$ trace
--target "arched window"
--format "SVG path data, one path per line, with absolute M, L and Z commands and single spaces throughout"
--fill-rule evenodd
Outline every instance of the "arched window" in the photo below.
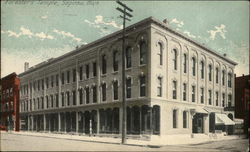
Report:
M 132 60 L 131 56 L 132 48 L 131 47 L 127 47 L 126 50 L 126 68 L 130 68 L 132 65 Z
M 225 70 L 223 70 L 222 73 L 222 85 L 225 85 Z
M 195 102 L 195 95 L 196 97 L 195 93 L 196 91 L 195 86 L 192 86 L 192 102 Z
M 163 48 L 162 43 L 158 42 L 159 48 L 158 53 L 159 65 L 162 65 L 163 63 Z
M 147 60 L 147 50 L 146 43 L 147 42 L 144 41 L 140 42 L 140 64 L 146 64 Z
M 183 128 L 187 128 L 187 119 L 188 121 L 187 116 L 187 111 L 183 111 Z
M 183 63 L 183 67 L 184 73 L 187 73 L 187 54 L 184 54 Z
M 177 81 L 174 80 L 172 83 L 173 83 L 172 86 L 173 84 L 172 88 L 173 86 L 172 94 L 173 96 L 172 97 L 173 99 L 177 99 Z
M 175 49 L 173 49 L 173 66 L 174 70 L 177 70 L 177 50 Z
M 203 105 L 204 101 L 204 88 L 202 87 L 200 91 L 201 91 L 200 94 L 200 103 L 202 103 Z
M 93 96 L 93 103 L 97 103 L 97 88 L 95 84 L 92 88 Z
M 107 63 L 106 59 L 107 61 L 106 56 L 105 54 L 103 55 L 102 56 L 102 74 L 106 74 L 107 70 L 106 72 L 107 65 Z
M 143 76 L 140 76 L 140 97 L 142 97 L 146 96 L 146 79 L 145 75 L 141 75 Z
M 90 92 L 89 87 L 86 87 L 85 90 L 85 98 L 86 104 L 89 104 Z
M 118 100 L 118 82 L 116 79 L 113 83 L 113 100 Z
M 209 68 L 208 74 L 209 76 L 209 81 L 212 81 L 212 65 L 210 63 Z
M 230 73 L 228 73 L 228 87 L 230 87 L 231 89 L 232 85 L 232 74 Z
M 101 85 L 102 91 L 102 101 L 106 101 L 106 83 L 104 83 Z
M 183 101 L 186 101 L 187 99 L 187 84 L 185 83 L 183 83 Z
M 196 67 L 196 62 L 195 57 L 192 57 L 192 75 L 195 76 L 196 74 L 196 70 L 195 65 Z
M 216 98 L 215 101 L 216 102 L 216 106 L 218 106 L 218 99 L 219 101 L 218 97 L 219 99 L 219 94 L 217 90 L 215 94 Z
M 128 77 L 126 80 L 126 96 L 127 98 L 131 98 L 131 77 Z
M 204 61 L 201 61 L 201 78 L 204 79 Z
M 217 66 L 216 68 L 216 83 L 218 83 L 219 79 L 218 81 L 219 77 L 219 70 Z
M 113 54 L 113 71 L 118 71 L 118 62 L 119 64 L 118 55 L 118 51 L 114 51 Z

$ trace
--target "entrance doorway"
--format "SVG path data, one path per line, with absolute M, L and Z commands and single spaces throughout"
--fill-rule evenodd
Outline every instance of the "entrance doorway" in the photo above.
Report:
M 192 121 L 193 125 L 193 129 L 192 127 L 193 133 L 204 133 L 204 127 L 203 123 L 204 119 L 203 114 L 199 113 L 196 113 L 193 117 L 193 123 Z

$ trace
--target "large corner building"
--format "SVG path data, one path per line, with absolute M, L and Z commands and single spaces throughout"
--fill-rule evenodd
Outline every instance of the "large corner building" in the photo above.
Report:
M 234 70 L 236 63 L 229 59 L 194 41 L 170 28 L 167 24 L 150 17 L 143 20 L 126 28 L 126 55 L 125 59 L 127 116 L 127 131 L 128 135 L 143 135 L 147 136 L 156 135 L 164 136 L 174 134 L 183 134 L 202 133 L 206 134 L 226 125 L 233 125 L 233 122 L 225 115 L 224 107 L 234 105 Z M 24 122 L 22 126 L 22 130 L 88 134 L 121 134 L 122 118 L 122 108 L 121 69 L 122 31 L 118 31 L 86 45 L 84 45 L 62 56 L 48 60 L 35 66 L 20 74 L 21 86 L 20 104 L 21 118 Z

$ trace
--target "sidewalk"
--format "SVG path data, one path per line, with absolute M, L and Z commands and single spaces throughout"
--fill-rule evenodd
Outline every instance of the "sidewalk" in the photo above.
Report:
M 239 139 L 239 136 L 225 136 L 222 134 L 218 134 L 211 136 L 212 135 L 198 134 L 194 134 L 194 139 L 193 137 L 192 139 L 190 134 L 184 134 L 179 135 L 175 135 L 161 136 L 152 135 L 150 141 L 145 140 L 133 139 L 127 139 L 127 141 L 126 145 L 137 146 L 162 147 L 160 146 L 171 145 L 182 145 L 195 144 L 199 144 L 213 141 L 228 140 L 235 139 Z M 13 132 L 15 131 L 11 132 L 7 132 L 11 134 L 12 134 L 28 136 L 36 136 L 50 138 L 54 138 L 70 140 L 75 140 L 87 142 L 93 142 L 111 144 L 121 144 L 121 138 L 110 137 L 90 136 L 92 137 L 85 135 L 78 135 L 64 134 L 54 133 L 34 132 L 22 132 L 24 131 L 18 132 Z M 6 133 L 8 133 L 4 131 L 1 131 L 1 134 Z

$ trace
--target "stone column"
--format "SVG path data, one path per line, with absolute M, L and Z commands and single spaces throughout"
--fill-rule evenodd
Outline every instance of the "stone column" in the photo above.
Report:
M 97 117 L 96 115 L 97 119 L 97 133 L 95 134 L 99 134 L 100 126 L 100 120 L 99 109 L 97 109 Z M 98 101 L 99 101 L 99 100 L 98 99 Z
M 122 112 L 123 108 L 121 106 L 119 109 L 119 134 L 122 134 Z
M 78 122 L 79 118 L 79 116 L 78 118 L 79 114 L 77 110 L 76 113 L 76 133 L 78 133 L 79 127 L 79 120 Z
M 43 115 L 44 123 L 44 131 L 46 131 L 46 114 Z
M 204 128 L 204 133 L 207 134 L 209 133 L 209 114 L 205 115 L 204 116 L 203 124 Z
M 58 116 L 58 132 L 61 132 L 61 116 L 59 111 Z

